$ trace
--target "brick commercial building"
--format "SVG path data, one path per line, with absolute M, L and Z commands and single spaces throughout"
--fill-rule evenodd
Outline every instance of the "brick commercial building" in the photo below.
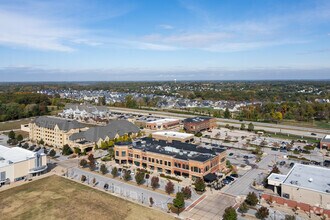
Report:
M 330 135 L 326 135 L 320 142 L 320 148 L 322 149 L 324 148 L 330 150 Z
M 147 129 L 156 130 L 164 130 L 174 128 L 179 126 L 180 124 L 180 120 L 178 119 L 157 119 L 159 120 L 151 121 L 146 123 L 146 127 Z
M 29 124 L 29 139 L 36 142 L 43 140 L 45 144 L 53 146 L 58 148 L 62 148 L 64 144 L 68 144 L 69 139 L 68 139 L 71 134 L 77 133 L 83 130 L 87 130 L 88 128 L 87 126 L 80 123 L 74 120 L 70 120 L 52 117 L 40 116 L 42 117 L 37 117 L 34 121 Z
M 130 164 L 156 172 L 181 176 L 188 177 L 194 179 L 197 177 L 201 178 L 210 173 L 220 172 L 224 170 L 226 166 L 226 151 L 222 149 L 213 150 L 201 147 L 197 145 L 190 144 L 174 141 L 171 143 L 167 143 L 164 141 L 156 141 L 149 138 L 144 138 L 143 140 L 131 143 L 119 143 L 114 146 L 115 154 L 115 162 L 121 164 Z
M 268 178 L 268 184 L 274 187 L 275 192 L 281 195 L 281 197 L 311 206 L 320 208 L 330 210 L 330 169 L 322 167 L 314 166 L 310 165 L 296 164 L 289 172 L 287 175 L 275 174 L 271 174 Z
M 187 132 L 196 133 L 206 130 L 212 129 L 216 127 L 216 120 L 215 118 L 207 117 L 195 117 L 193 118 L 188 118 L 183 121 L 184 125 L 184 128 Z

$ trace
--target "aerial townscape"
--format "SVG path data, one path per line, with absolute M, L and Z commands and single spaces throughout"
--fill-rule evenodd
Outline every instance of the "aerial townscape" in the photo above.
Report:
M 0 220 L 22 219 L 26 220 L 65 219 L 162 220 L 173 219 L 196 220 L 303 220 L 308 219 L 323 220 L 330 219 L 330 13 L 330 1 L 324 0 L 234 0 L 160 0 L 86 1 L 0 0 Z

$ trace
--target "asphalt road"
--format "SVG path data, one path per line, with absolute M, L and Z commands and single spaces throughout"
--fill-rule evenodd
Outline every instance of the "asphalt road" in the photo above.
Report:
M 308 137 L 321 138 L 325 136 L 326 134 L 330 134 L 330 130 L 314 128 L 312 127 L 309 128 L 305 127 L 294 126 L 278 124 L 263 123 L 257 122 L 252 122 L 256 129 L 263 130 L 271 132 L 278 132 L 295 135 Z M 197 115 L 181 114 L 158 111 L 154 111 L 135 109 L 120 108 L 114 107 L 110 107 L 110 111 L 111 110 L 115 112 L 126 113 L 133 113 L 137 114 L 146 115 L 152 114 L 153 116 L 168 117 L 183 119 L 189 117 L 194 117 Z M 231 119 L 221 119 L 217 118 L 218 124 L 223 125 L 228 124 L 236 127 L 240 127 L 240 124 L 243 123 L 247 124 L 251 122 L 246 121 L 242 121 Z M 311 135 L 311 133 L 315 133 L 317 135 Z

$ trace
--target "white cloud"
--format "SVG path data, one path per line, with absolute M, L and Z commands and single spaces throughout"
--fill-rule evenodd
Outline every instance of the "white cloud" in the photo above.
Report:
M 159 28 L 169 30 L 173 29 L 175 28 L 171 25 L 166 24 L 165 24 L 158 25 Z

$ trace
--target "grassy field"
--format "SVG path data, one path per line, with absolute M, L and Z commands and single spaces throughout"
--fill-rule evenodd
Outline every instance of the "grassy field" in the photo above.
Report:
M 16 138 L 17 136 L 18 135 L 20 134 L 24 137 L 22 138 L 26 138 L 29 137 L 29 133 L 21 130 L 17 130 L 19 131 L 15 131 Z M 6 135 L 10 134 L 9 133 L 8 131 L 3 133 Z
M 175 219 L 164 213 L 127 201 L 78 183 L 54 175 L 30 183 L 0 192 L 0 215 L 2 220 L 7 219 L 32 219 L 36 220 L 53 219 L 129 219 Z
M 21 124 L 26 124 L 30 122 L 31 122 L 32 119 L 28 118 L 24 118 L 26 119 L 22 119 L 14 121 L 4 122 L 0 122 L 0 131 L 10 130 L 15 129 L 20 129 Z

